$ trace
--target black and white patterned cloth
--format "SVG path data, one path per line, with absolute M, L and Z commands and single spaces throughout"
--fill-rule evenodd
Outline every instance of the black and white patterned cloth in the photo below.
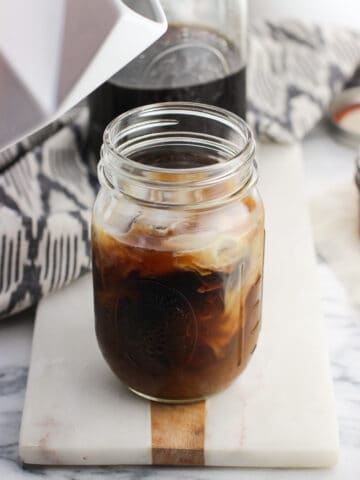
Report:
M 0 152 L 0 317 L 8 316 L 37 302 L 41 297 L 66 285 L 90 269 L 91 263 L 91 252 L 89 238 L 89 225 L 91 209 L 97 190 L 95 160 L 88 152 L 86 139 L 88 128 L 88 113 L 85 106 L 71 112 L 60 120 L 4 152 Z M 281 142 L 291 142 L 302 138 L 322 116 L 334 94 L 340 90 L 360 63 L 360 34 L 343 29 L 322 28 L 291 21 L 279 24 L 262 22 L 253 26 L 251 31 L 248 70 L 248 121 L 260 138 Z
M 90 209 L 96 194 L 97 182 L 92 159 L 86 151 L 86 135 L 88 124 L 88 113 L 86 108 L 81 108 L 45 130 L 9 150 L 3 155 L 0 177 L 0 315 L 7 316 L 31 305 L 48 293 L 62 287 L 90 269 L 90 254 L 89 231 Z
M 287 143 L 302 139 L 322 117 L 334 95 L 341 90 L 360 64 L 360 32 L 354 32 L 347 29 L 306 24 L 298 21 L 289 21 L 278 24 L 271 22 L 259 22 L 252 26 L 250 42 L 248 77 L 248 121 L 260 138 L 283 143 Z

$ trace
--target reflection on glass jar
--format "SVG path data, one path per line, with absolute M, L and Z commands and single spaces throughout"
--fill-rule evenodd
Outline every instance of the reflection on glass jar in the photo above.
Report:
M 257 189 L 253 139 L 245 123 L 236 116 L 216 107 L 187 103 L 163 103 L 133 110 L 115 119 L 106 129 L 99 168 L 99 178 L 102 186 L 94 207 L 92 230 L 94 291 L 97 338 L 104 357 L 117 376 L 135 392 L 156 400 L 180 402 L 203 398 L 224 388 L 244 369 L 256 345 L 260 327 L 264 237 L 264 215 L 262 202 Z

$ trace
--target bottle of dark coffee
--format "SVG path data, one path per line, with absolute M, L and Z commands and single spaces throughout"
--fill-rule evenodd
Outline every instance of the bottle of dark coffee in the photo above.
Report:
M 91 117 L 91 144 L 98 155 L 104 129 L 111 120 L 120 114 L 132 108 L 152 103 L 170 101 L 187 101 L 211 104 L 230 110 L 244 118 L 246 113 L 246 62 L 247 0 L 160 0 L 170 24 L 167 32 L 154 44 L 109 80 L 99 87 L 89 98 Z

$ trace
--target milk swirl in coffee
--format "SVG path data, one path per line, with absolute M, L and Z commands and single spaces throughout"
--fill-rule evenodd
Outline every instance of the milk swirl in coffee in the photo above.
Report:
M 103 197 L 94 210 L 93 225 L 93 264 L 96 328 L 97 337 L 105 359 L 119 378 L 132 389 L 149 397 L 171 400 L 203 398 L 224 388 L 243 370 L 256 346 L 260 327 L 264 235 L 263 230 L 263 207 L 259 197 L 255 191 L 241 193 L 230 202 L 198 211 L 154 209 L 150 206 L 138 205 L 125 196 L 115 199 L 104 190 Z M 211 156 L 158 153 L 144 154 L 135 160 L 146 165 L 165 165 L 185 169 L 189 161 L 193 165 L 209 165 L 215 161 Z M 155 177 L 161 177 L 162 173 L 154 173 Z

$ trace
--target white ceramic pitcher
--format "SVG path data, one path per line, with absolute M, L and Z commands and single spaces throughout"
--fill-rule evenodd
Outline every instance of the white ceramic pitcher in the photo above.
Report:
M 0 7 L 0 106 L 1 110 L 0 131 L 0 149 L 45 125 L 73 106 L 145 49 L 163 34 L 167 26 L 165 16 L 158 0 L 59 0 L 52 2 L 45 0 L 2 0 Z

